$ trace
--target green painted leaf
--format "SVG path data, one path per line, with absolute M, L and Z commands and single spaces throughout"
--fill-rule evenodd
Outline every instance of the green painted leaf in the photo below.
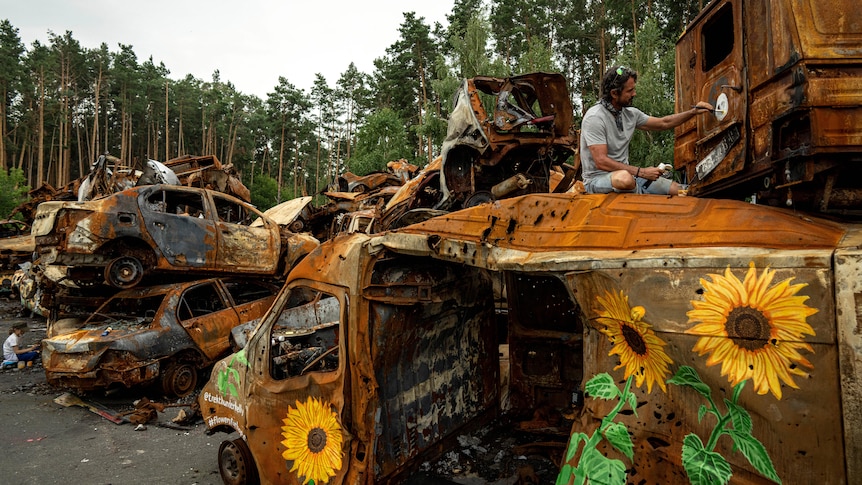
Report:
M 696 434 L 690 433 L 684 438 L 683 445 L 683 460 L 686 460 L 685 455 L 687 450 L 691 453 L 698 452 L 704 449 L 703 443 L 700 439 Z
M 247 350 L 243 349 L 241 350 L 235 354 L 236 359 L 247 367 L 248 367 L 248 361 L 246 355 L 246 351 Z
M 556 480 L 555 485 L 566 485 L 571 477 L 574 475 L 574 470 L 572 466 L 568 464 L 564 464 L 561 468 L 560 472 Z
M 626 471 L 624 463 L 619 460 L 607 458 L 599 452 L 593 448 L 585 449 L 579 464 L 583 470 L 591 485 L 625 485 Z
M 708 412 L 708 408 L 707 406 L 702 404 L 699 408 L 698 413 L 698 422 L 701 422 L 703 418 L 706 414 Z
M 688 386 L 693 388 L 705 398 L 709 398 L 711 394 L 711 388 L 701 380 L 696 370 L 689 366 L 680 366 L 675 375 L 667 381 L 668 383 L 683 386 Z
M 574 473 L 574 480 L 573 485 L 585 485 L 587 478 L 586 474 L 579 468 L 575 468 Z
M 575 468 L 568 464 L 567 464 L 562 467 L 561 471 L 556 480 L 555 485 L 567 485 L 570 478 L 574 478 L 573 485 L 584 485 L 586 480 L 586 476 L 579 468 Z
M 629 393 L 626 398 L 629 406 L 632 410 L 635 416 L 636 418 L 637 416 L 637 398 L 635 394 L 633 393 Z
M 682 450 L 682 462 L 691 485 L 723 485 L 728 483 L 732 474 L 732 469 L 725 459 L 718 453 L 705 450 L 699 437 L 694 434 L 688 434 L 684 440 Z
M 739 398 L 747 380 L 743 380 L 743 381 L 736 385 L 733 390 L 732 400 L 734 403 L 738 403 Z
M 608 400 L 616 398 L 620 395 L 620 391 L 614 382 L 613 378 L 607 373 L 602 373 L 595 376 L 586 383 L 585 387 L 585 391 L 590 397 Z
M 757 471 L 767 478 L 777 483 L 781 483 L 781 479 L 779 478 L 766 449 L 759 441 L 748 433 L 734 429 L 727 432 L 733 440 L 735 447 L 739 449 Z
M 588 442 L 589 438 L 586 434 L 582 433 L 576 433 L 571 436 L 567 449 L 565 461 L 567 462 L 572 460 L 576 454 L 579 447 L 580 441 Z
M 633 443 L 625 425 L 618 423 L 612 423 L 604 432 L 604 436 L 611 445 L 631 460 L 633 457 Z
M 229 374 L 225 371 L 219 371 L 217 375 L 217 387 L 219 391 L 223 394 L 228 382 L 228 378 Z
M 733 429 L 741 433 L 751 434 L 752 428 L 752 420 L 750 414 L 742 407 L 726 399 L 725 400 L 725 405 L 727 406 L 733 425 Z

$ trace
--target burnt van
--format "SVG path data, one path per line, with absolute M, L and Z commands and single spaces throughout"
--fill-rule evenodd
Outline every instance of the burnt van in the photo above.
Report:
M 294 268 L 272 308 L 250 333 L 242 349 L 217 363 L 198 400 L 208 429 L 231 433 L 219 448 L 218 461 L 224 483 L 359 484 L 402 483 L 420 466 L 460 446 L 455 439 L 464 429 L 511 422 L 543 412 L 563 417 L 564 435 L 552 446 L 558 459 L 550 475 L 536 477 L 540 483 L 860 483 L 862 458 L 862 377 L 859 303 L 862 299 L 862 232 L 859 227 L 738 201 L 625 194 L 592 195 L 531 194 L 472 207 L 379 235 L 356 233 L 325 241 Z M 507 388 L 502 390 L 500 341 L 508 345 Z

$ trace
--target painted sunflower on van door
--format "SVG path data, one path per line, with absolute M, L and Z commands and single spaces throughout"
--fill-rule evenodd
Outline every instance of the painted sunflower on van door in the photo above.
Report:
M 626 466 L 623 461 L 605 456 L 599 449 L 598 444 L 604 440 L 629 459 L 633 458 L 634 446 L 626 425 L 613 421 L 626 405 L 637 416 L 637 399 L 631 384 L 640 387 L 646 382 L 648 394 L 652 392 L 652 384 L 656 383 L 666 392 L 665 379 L 672 361 L 664 350 L 666 343 L 658 337 L 650 324 L 644 320 L 647 311 L 641 306 L 630 307 L 627 294 L 621 291 L 607 291 L 596 299 L 602 309 L 597 310 L 596 322 L 602 326 L 599 331 L 607 337 L 612 346 L 608 356 L 618 355 L 620 363 L 613 370 L 624 368 L 625 382 L 622 391 L 609 373 L 601 373 L 591 378 L 585 385 L 586 394 L 594 398 L 617 401 L 614 407 L 602 420 L 601 426 L 590 435 L 583 433 L 573 433 L 567 447 L 565 461 L 557 478 L 556 484 L 566 484 L 573 476 L 576 483 L 586 483 L 587 479 L 604 483 L 626 483 Z M 583 445 L 577 465 L 570 464 Z
M 646 310 L 641 306 L 630 307 L 626 296 L 621 289 L 618 293 L 609 291 L 596 299 L 603 308 L 598 313 L 596 321 L 605 327 L 599 331 L 607 336 L 613 346 L 608 355 L 618 355 L 621 363 L 613 369 L 625 368 L 625 379 L 635 375 L 637 388 L 647 383 L 647 392 L 651 393 L 653 383 L 657 383 L 666 392 L 665 379 L 669 371 L 668 367 L 672 362 L 664 350 L 666 343 L 657 336 L 650 324 L 643 320 Z
M 715 417 L 716 423 L 706 442 L 693 432 L 685 436 L 682 449 L 682 463 L 691 483 L 727 484 L 732 476 L 732 468 L 722 455 L 714 451 L 720 438 L 726 435 L 733 441 L 733 449 L 742 453 L 760 474 L 776 483 L 781 483 L 767 450 L 754 436 L 753 421 L 748 411 L 739 404 L 739 399 L 746 382 L 752 381 L 755 391 L 762 396 L 770 391 L 777 400 L 782 398 L 781 383 L 797 389 L 793 376 L 809 376 L 801 367 L 813 369 L 813 364 L 801 354 L 800 350 L 815 351 L 803 338 L 816 334 L 806 319 L 819 311 L 806 305 L 807 296 L 797 295 L 807 284 L 791 284 L 793 277 L 773 284 L 775 271 L 766 268 L 759 274 L 752 261 L 742 281 L 728 267 L 723 275 L 713 274 L 707 276 L 712 280 L 699 279 L 704 291 L 702 300 L 691 300 L 692 309 L 687 312 L 690 324 L 696 324 L 685 333 L 700 336 L 692 350 L 702 356 L 708 354 L 707 366 L 721 365 L 721 373 L 733 386 L 730 399 L 724 399 L 724 411 L 712 397 L 712 390 L 700 377 L 696 369 L 682 365 L 668 383 L 694 389 L 707 401 L 699 410 L 699 420 L 708 414 Z
M 320 484 L 328 482 L 342 467 L 342 444 L 343 440 L 336 414 L 330 408 L 329 404 L 309 396 L 305 402 L 296 401 L 296 408 L 290 407 L 286 417 L 283 421 L 282 434 L 286 439 L 280 443 L 286 448 L 282 455 L 285 460 L 294 462 L 290 472 L 296 471 L 298 475 L 303 478 L 303 484 Z
M 710 353 L 706 366 L 721 364 L 721 373 L 733 386 L 750 379 L 759 395 L 771 392 L 777 400 L 782 398 L 781 382 L 798 390 L 792 376 L 809 376 L 802 368 L 814 369 L 812 363 L 801 354 L 800 350 L 814 351 L 811 345 L 802 341 L 806 335 L 816 335 L 813 329 L 807 322 L 807 318 L 819 310 L 804 305 L 808 297 L 796 294 L 808 284 L 791 284 L 792 277 L 773 285 L 775 271 L 767 268 L 759 276 L 752 261 L 743 280 L 739 280 L 728 267 L 723 275 L 708 275 L 713 281 L 700 280 L 705 291 L 703 301 L 691 301 L 693 309 L 687 312 L 689 323 L 696 323 L 685 333 L 701 336 L 692 350 L 703 356 Z

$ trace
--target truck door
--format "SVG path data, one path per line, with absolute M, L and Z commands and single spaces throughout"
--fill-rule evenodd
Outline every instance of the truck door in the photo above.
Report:
M 745 165 L 748 87 L 746 78 L 742 3 L 731 0 L 721 0 L 710 6 L 692 25 L 678 41 L 676 66 L 677 92 L 676 112 L 688 110 L 702 99 L 716 107 L 715 113 L 697 116 L 676 128 L 675 159 L 678 168 L 684 168 L 687 181 L 692 184 L 692 194 L 708 194 L 706 187 L 743 169 Z
M 350 434 L 349 397 L 344 388 L 348 373 L 346 332 L 347 300 L 344 290 L 315 283 L 306 285 L 300 283 L 290 287 L 286 295 L 282 294 L 263 324 L 254 334 L 246 349 L 249 371 L 245 394 L 247 405 L 247 442 L 259 470 L 273 482 L 282 483 L 327 482 L 330 478 L 325 469 L 341 477 L 347 468 L 347 454 L 342 451 L 351 449 L 347 441 Z
M 399 483 L 404 474 L 435 454 L 446 452 L 445 441 L 468 425 L 479 425 L 494 416 L 498 410 L 500 365 L 492 279 L 488 273 L 469 266 L 422 258 L 401 257 L 383 259 L 375 265 L 370 284 L 363 289 L 363 299 L 368 301 L 368 335 L 376 389 L 367 400 L 377 405 L 365 411 L 364 423 L 357 422 L 357 441 L 369 450 L 368 467 L 374 471 L 374 483 Z

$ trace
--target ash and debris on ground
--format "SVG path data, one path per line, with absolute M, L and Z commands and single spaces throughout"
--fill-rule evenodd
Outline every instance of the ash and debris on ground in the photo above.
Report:
M 420 472 L 429 477 L 443 478 L 452 483 L 470 485 L 520 485 L 553 483 L 556 479 L 559 468 L 558 462 L 562 456 L 564 443 L 557 437 L 547 437 L 539 434 L 517 431 L 517 424 L 497 421 L 487 426 L 468 434 L 458 435 L 457 440 L 459 446 L 445 454 L 436 461 L 423 463 Z

